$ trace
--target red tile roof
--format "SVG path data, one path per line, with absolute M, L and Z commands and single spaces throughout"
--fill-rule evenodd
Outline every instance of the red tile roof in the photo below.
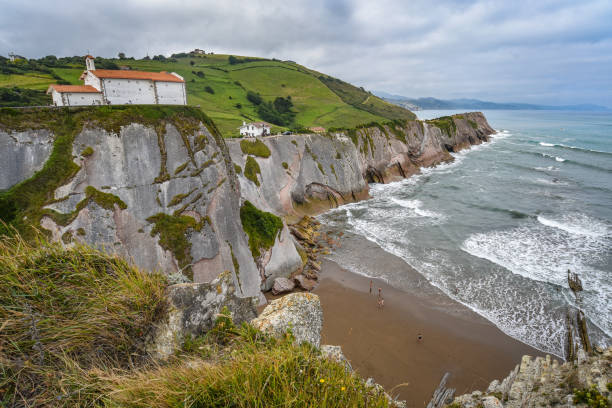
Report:
M 101 93 L 97 89 L 92 86 L 88 85 L 63 85 L 51 84 L 47 92 L 49 92 L 51 88 L 55 89 L 58 92 L 83 93 Z
M 140 79 L 164 82 L 184 82 L 184 80 L 172 74 L 165 72 L 153 72 L 126 70 L 113 70 L 99 69 L 89 71 L 95 76 L 99 78 L 129 79 Z
M 316 126 L 317 127 L 311 127 L 308 129 L 316 133 L 323 133 L 327 130 L 325 128 Z
M 256 127 L 270 127 L 270 124 L 269 124 L 265 122 L 252 122 L 245 125 L 249 126 L 247 125 L 252 125 Z

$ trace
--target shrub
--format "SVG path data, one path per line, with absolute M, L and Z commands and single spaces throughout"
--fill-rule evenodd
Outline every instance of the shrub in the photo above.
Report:
M 211 94 L 214 94 L 215 93 L 212 87 L 208 86 L 207 85 L 204 89 L 206 93 L 207 92 Z
M 295 116 L 295 112 L 291 111 L 292 104 L 290 96 L 286 98 L 278 97 L 272 102 L 263 102 L 258 105 L 257 110 L 259 117 L 268 122 L 281 126 L 292 126 Z
M 261 254 L 259 249 L 268 249 L 273 246 L 277 236 L 281 230 L 283 226 L 282 220 L 274 214 L 257 209 L 254 205 L 247 200 L 240 209 L 240 217 L 244 230 L 249 238 L 249 246 L 254 258 L 258 258 Z
M 0 87 L 0 107 L 34 106 L 51 105 L 51 99 L 50 95 L 46 95 L 44 91 L 33 90 L 17 87 Z
M 234 167 L 236 174 L 240 174 L 242 173 L 242 169 L 238 164 L 234 164 Z
M 592 385 L 591 388 L 587 388 L 580 390 L 574 390 L 574 395 L 573 400 L 574 404 L 583 403 L 592 408 L 606 408 L 609 406 L 607 398 L 599 392 L 596 385 Z
M 261 104 L 263 100 L 261 96 L 259 94 L 252 91 L 248 91 L 246 96 L 248 101 L 249 101 L 255 105 L 259 105 Z
M 256 160 L 252 156 L 248 156 L 246 162 L 244 172 L 244 176 L 258 186 L 261 186 L 257 175 L 260 174 L 260 168 Z
M 452 116 L 444 116 L 439 118 L 428 120 L 426 122 L 435 126 L 436 127 L 440 128 L 443 133 L 446 133 L 447 136 L 450 137 L 456 132 L 456 125 Z
M 254 141 L 250 141 L 246 139 L 240 140 L 240 146 L 243 154 L 248 154 L 264 158 L 268 158 L 271 154 L 271 152 L 266 144 L 262 141 L 258 139 Z
M 93 148 L 91 146 L 87 146 L 81 153 L 81 154 L 83 157 L 87 157 L 91 156 L 94 152 Z
M 159 243 L 161 247 L 172 252 L 176 258 L 181 268 L 185 267 L 190 264 L 192 260 L 191 253 L 191 244 L 186 234 L 190 230 L 200 231 L 203 226 L 203 221 L 197 222 L 193 217 L 184 215 L 168 215 L 163 212 L 147 218 L 147 222 L 156 223 L 150 233 L 152 237 L 159 234 Z M 189 267 L 185 272 L 186 276 L 191 279 L 191 270 Z
M 282 165 L 284 169 L 288 169 L 289 167 L 287 162 L 282 162 Z

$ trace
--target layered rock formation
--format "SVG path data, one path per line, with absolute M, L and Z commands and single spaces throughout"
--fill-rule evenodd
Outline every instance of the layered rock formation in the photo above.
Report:
M 401 124 L 374 125 L 354 130 L 332 131 L 325 134 L 269 136 L 262 139 L 270 152 L 269 157 L 254 157 L 260 170 L 255 183 L 243 173 L 238 175 L 241 187 L 241 195 L 260 208 L 278 215 L 294 215 L 306 213 L 315 213 L 347 203 L 368 197 L 368 182 L 385 183 L 402 179 L 418 172 L 421 167 L 433 166 L 453 159 L 449 153 L 486 141 L 494 131 L 480 112 L 452 116 L 445 123 L 453 123 L 444 129 L 436 126 L 436 122 L 411 121 Z M 226 140 L 232 161 L 244 169 L 249 155 L 243 151 L 238 140 Z
M 508 407 L 517 408 L 521 407 L 562 406 L 601 406 L 598 400 L 603 400 L 604 406 L 609 406 L 612 396 L 612 347 L 602 353 L 588 356 L 581 349 L 578 361 L 562 364 L 548 356 L 546 358 L 538 357 L 534 359 L 529 356 L 524 356 L 518 366 L 502 381 L 494 380 L 485 392 L 478 391 L 457 397 L 450 406 L 470 408 L 485 407 Z
M 75 241 L 82 241 L 121 255 L 150 270 L 159 269 L 169 275 L 172 282 L 210 282 L 224 271 L 231 271 L 237 296 L 250 297 L 272 288 L 275 279 L 299 273 L 309 260 L 295 248 L 297 243 L 287 227 L 287 221 L 297 220 L 303 213 L 314 213 L 368 196 L 368 182 L 391 182 L 418 172 L 421 166 L 430 166 L 453 159 L 449 152 L 484 142 L 493 131 L 481 113 L 458 115 L 436 122 L 411 121 L 330 132 L 323 135 L 266 136 L 261 143 L 269 153 L 255 156 L 252 152 L 245 153 L 239 141 L 221 139 L 210 120 L 197 109 L 186 107 L 134 107 L 49 110 L 0 111 L 0 161 L 3 165 L 0 189 L 9 189 L 0 199 L 0 207 L 16 212 L 15 218 L 2 216 L 5 221 L 38 224 L 68 245 Z M 240 219 L 240 208 L 247 199 L 259 209 L 285 218 L 273 245 L 254 259 Z M 34 200 L 35 189 L 50 189 Z
M 123 256 L 144 269 L 160 270 L 169 275 L 174 283 L 190 281 L 209 282 L 225 271 L 231 272 L 237 295 L 243 297 L 258 296 L 261 280 L 240 221 L 240 191 L 224 141 L 217 134 L 213 124 L 198 110 L 187 108 L 161 108 L 117 107 L 107 115 L 103 108 L 83 108 L 67 110 L 20 110 L 21 117 L 8 112 L 0 112 L 0 144 L 12 143 L 13 148 L 0 150 L 0 162 L 10 162 L 14 155 L 21 157 L 32 154 L 33 145 L 45 145 L 49 139 L 53 140 L 54 163 L 47 167 L 75 169 L 58 181 L 56 189 L 51 182 L 40 182 L 39 188 L 50 188 L 39 208 L 30 208 L 27 198 L 19 195 L 33 194 L 26 187 L 18 185 L 8 192 L 8 205 L 16 203 L 33 222 L 39 217 L 41 226 L 51 233 L 52 237 L 69 245 L 74 241 L 81 241 Z M 31 184 L 54 177 L 54 170 L 47 168 L 33 175 L 34 170 L 42 167 L 42 161 L 34 166 L 26 166 L 26 170 L 13 173 L 14 165 L 7 169 L 6 180 L 20 181 L 32 176 L 27 182 Z M 44 149 L 38 147 L 37 154 L 44 159 Z

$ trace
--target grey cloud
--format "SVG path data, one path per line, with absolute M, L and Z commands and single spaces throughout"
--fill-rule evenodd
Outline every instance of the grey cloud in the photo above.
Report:
M 542 103 L 573 103 L 592 102 L 612 106 L 612 24 L 612 4 L 609 0 L 569 1 L 503 1 L 345 0 L 287 0 L 214 1 L 108 0 L 96 3 L 72 0 L 59 0 L 51 2 L 0 0 L 0 55 L 13 51 L 32 58 L 47 55 L 82 55 L 88 50 L 97 55 L 114 56 L 120 51 L 136 56 L 173 53 L 198 47 L 217 52 L 292 59 L 310 67 L 365 87 L 411 96 L 474 97 L 499 101 L 520 101 Z

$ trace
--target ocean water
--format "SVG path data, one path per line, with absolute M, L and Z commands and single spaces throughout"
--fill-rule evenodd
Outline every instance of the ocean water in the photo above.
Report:
M 586 314 L 593 342 L 604 346 L 612 344 L 612 114 L 550 111 L 484 111 L 488 121 L 497 131 L 491 142 L 454 154 L 455 162 L 422 170 L 421 174 L 397 183 L 371 185 L 372 199 L 343 206 L 323 214 L 320 219 L 334 227 L 376 243 L 383 251 L 399 257 L 445 294 L 480 314 L 509 335 L 548 353 L 563 356 L 566 311 L 568 307 L 579 307 Z M 332 259 L 355 272 L 383 279 L 400 289 L 409 285 L 401 271 L 390 271 L 375 267 L 376 262 L 355 262 L 355 253 L 339 250 L 331 255 Z M 567 283 L 567 269 L 580 275 L 584 289 L 576 300 Z M 417 111 L 419 118 L 426 119 L 459 112 L 451 111 Z

